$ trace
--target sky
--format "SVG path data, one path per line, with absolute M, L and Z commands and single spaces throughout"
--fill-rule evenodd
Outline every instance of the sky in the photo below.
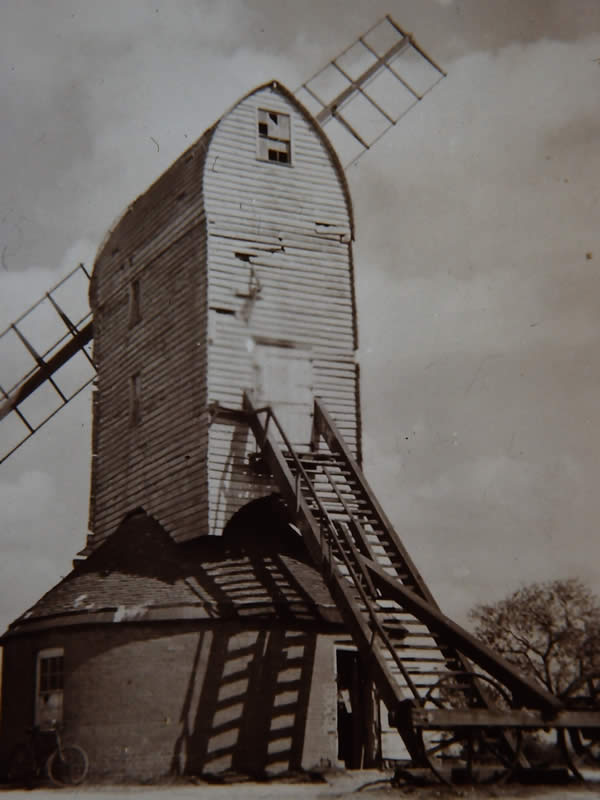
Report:
M 299 0 L 129 0 L 125 3 L 108 0 L 3 0 L 0 13 L 0 330 L 81 261 L 90 267 L 107 230 L 124 209 L 232 104 L 255 86 L 275 78 L 293 90 L 387 12 L 446 69 L 449 75 L 347 172 L 356 215 L 355 261 L 359 323 L 365 473 L 444 611 L 464 623 L 473 603 L 494 601 L 530 581 L 578 576 L 600 594 L 599 484 L 600 410 L 600 246 L 597 222 L 600 192 L 600 5 L 594 0 Z M 90 393 L 85 391 L 0 467 L 0 625 L 2 629 L 66 573 L 86 538 L 90 453 Z M 0 385 L 11 384 L 12 354 L 0 352 Z M 36 333 L 45 340 L 44 321 Z

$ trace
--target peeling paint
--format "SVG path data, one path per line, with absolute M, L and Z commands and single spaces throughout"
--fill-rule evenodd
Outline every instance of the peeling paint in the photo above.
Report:
M 113 622 L 119 622 L 139 619 L 145 616 L 147 612 L 147 606 L 143 605 L 131 606 L 126 606 L 120 605 L 116 610 L 113 617 Z
M 78 597 L 73 600 L 73 606 L 76 608 L 80 607 L 88 596 L 85 593 L 78 596 Z

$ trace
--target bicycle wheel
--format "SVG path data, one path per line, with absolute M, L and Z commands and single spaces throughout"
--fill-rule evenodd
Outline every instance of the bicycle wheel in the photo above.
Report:
M 30 748 L 25 744 L 20 744 L 15 747 L 10 756 L 8 761 L 7 778 L 9 784 L 32 785 L 35 772 L 35 762 Z
M 61 752 L 57 750 L 52 753 L 47 762 L 47 769 L 48 775 L 52 782 L 58 785 L 78 785 L 84 781 L 88 772 L 88 759 L 87 755 L 83 749 L 76 745 L 67 745 L 62 747 Z

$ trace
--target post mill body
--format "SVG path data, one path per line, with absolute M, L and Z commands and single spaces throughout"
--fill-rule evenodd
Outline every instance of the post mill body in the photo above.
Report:
M 177 541 L 221 531 L 232 514 L 249 501 L 274 491 L 270 480 L 248 467 L 248 456 L 257 448 L 247 423 L 216 409 L 240 410 L 243 391 L 251 392 L 257 405 L 273 404 L 295 446 L 308 446 L 314 395 L 323 399 L 355 455 L 360 449 L 357 370 L 353 359 L 357 342 L 352 266 L 352 211 L 346 179 L 338 159 L 320 128 L 290 93 L 274 82 L 253 91 L 232 108 L 130 207 L 106 240 L 94 267 L 90 295 L 93 314 L 97 387 L 94 397 L 92 490 L 89 546 L 94 547 L 112 532 L 126 513 L 140 506 L 155 517 Z

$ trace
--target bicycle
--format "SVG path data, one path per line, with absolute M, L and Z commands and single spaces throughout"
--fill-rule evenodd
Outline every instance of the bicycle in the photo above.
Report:
M 39 779 L 47 775 L 52 783 L 59 786 L 81 784 L 87 776 L 89 765 L 87 754 L 78 744 L 63 744 L 60 732 L 60 726 L 55 725 L 51 728 L 41 728 L 37 726 L 27 729 L 28 738 L 15 747 L 9 759 L 7 776 L 9 783 L 16 783 L 30 787 Z M 51 733 L 54 737 L 54 743 L 49 748 L 48 737 Z

